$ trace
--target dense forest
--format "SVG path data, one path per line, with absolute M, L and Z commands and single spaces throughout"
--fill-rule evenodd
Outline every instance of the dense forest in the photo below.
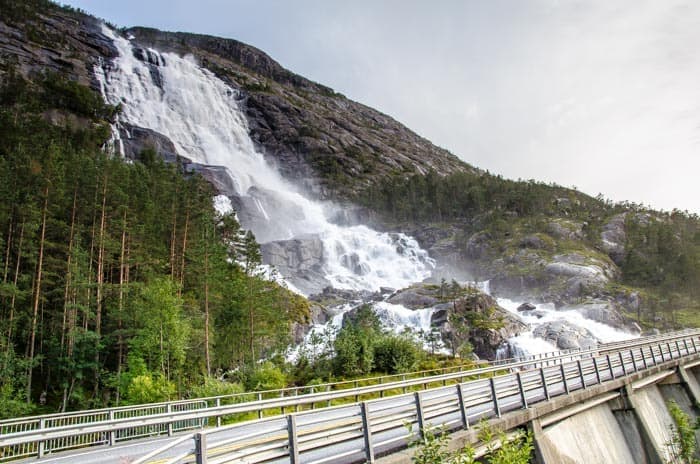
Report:
M 0 407 L 4 417 L 29 412 L 36 402 L 58 410 L 173 397 L 215 372 L 239 368 L 284 349 L 290 341 L 291 324 L 309 319 L 306 300 L 259 276 L 260 253 L 252 233 L 242 233 L 233 213 L 221 215 L 212 207 L 213 187 L 178 164 L 166 164 L 149 149 L 134 163 L 107 154 L 103 147 L 110 135 L 109 123 L 119 109 L 105 105 L 98 93 L 51 72 L 27 81 L 9 65 L 3 68 L 0 95 L 0 293 Z

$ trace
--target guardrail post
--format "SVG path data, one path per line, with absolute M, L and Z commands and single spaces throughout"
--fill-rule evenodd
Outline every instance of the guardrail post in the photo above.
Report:
M 523 409 L 528 409 L 528 405 L 526 396 L 520 372 L 516 372 L 516 376 L 520 395 L 521 399 L 521 402 Z
M 564 366 L 564 364 L 560 364 L 560 370 L 562 378 L 562 382 L 564 387 L 565 393 L 568 395 L 570 393 L 568 384 L 566 376 L 566 372 Z
M 647 369 L 648 367 L 648 366 L 645 353 L 643 347 L 642 348 L 641 346 L 640 351 L 642 355 L 642 362 L 643 360 L 644 369 Z
M 374 464 L 374 453 L 373 446 L 371 429 L 370 418 L 366 402 L 360 403 L 362 421 L 363 433 L 365 449 L 365 455 L 367 463 Z
M 262 409 L 258 409 L 258 418 L 261 419 L 263 418 L 263 411 Z M 258 393 L 257 395 L 257 399 L 258 401 L 262 401 L 262 393 Z
M 296 425 L 296 419 L 294 415 L 287 415 L 287 426 L 289 446 L 288 445 L 289 451 L 290 464 L 299 464 L 300 460 L 298 444 L 297 430 Z
M 690 354 L 690 351 L 688 346 L 687 339 L 683 339 L 684 346 L 686 354 L 686 355 Z
M 459 405 L 463 426 L 467 431 L 470 427 L 467 409 L 463 394 L 462 385 L 458 383 L 456 386 L 458 398 Z
M 37 452 L 38 458 L 40 458 L 44 457 L 45 453 L 45 441 L 42 440 L 38 442 L 37 447 Z M 39 422 L 39 428 L 40 430 L 45 428 L 45 419 L 41 418 Z
M 284 391 L 283 389 L 280 393 L 279 397 L 282 398 L 286 397 L 285 396 Z M 284 415 L 285 413 L 285 407 L 283 406 L 281 406 L 281 414 Z M 312 410 L 313 408 L 313 402 L 312 404 Z
M 601 377 L 599 368 L 596 357 L 593 357 L 593 362 L 595 370 L 597 381 L 598 384 L 601 384 Z
M 681 352 L 680 345 L 678 340 L 676 340 L 675 343 L 677 349 L 678 357 L 681 357 Z
M 650 346 L 650 352 L 652 356 L 652 360 L 654 365 L 658 364 L 657 363 L 656 357 L 655 353 L 653 349 L 653 346 Z
M 222 421 L 221 416 L 217 415 L 216 418 L 216 427 L 221 427 L 222 423 Z M 215 406 L 218 408 L 221 406 L 221 400 L 220 398 L 216 398 Z
M 114 446 L 116 441 L 116 432 L 115 430 L 111 430 L 108 434 L 108 445 L 110 446 Z M 109 420 L 112 421 L 115 419 L 115 415 L 114 410 L 110 410 L 108 416 Z
M 638 368 L 634 354 L 634 352 L 631 348 L 630 351 L 630 358 L 631 356 L 634 372 L 638 372 Z
M 326 391 L 328 394 L 331 390 L 331 386 L 329 384 L 326 389 Z M 331 400 L 328 400 L 327 403 L 327 407 L 331 407 Z
M 170 417 L 168 418 L 167 427 L 167 435 L 172 437 L 173 433 L 173 424 L 170 419 Z M 166 411 L 168 415 L 170 415 L 172 411 L 172 406 L 169 402 L 166 406 Z
M 419 434 L 422 439 L 426 438 L 425 437 L 424 428 L 424 417 L 423 412 L 422 401 L 420 396 L 420 392 L 415 392 L 414 395 L 417 413 L 417 419 L 419 430 Z
M 548 400 L 550 400 L 550 396 L 547 383 L 546 376 L 544 372 L 544 368 L 542 366 L 539 370 L 542 384 L 545 397 Z
M 194 435 L 195 451 L 195 464 L 207 464 L 207 454 L 206 456 L 207 447 L 206 434 L 199 432 Z
M 627 374 L 626 368 L 624 362 L 624 358 L 622 352 L 621 350 L 619 353 L 618 351 L 623 373 L 623 376 L 626 376 Z
M 666 343 L 666 347 L 667 347 L 670 359 L 673 359 L 673 355 L 671 347 L 670 342 L 668 342 Z
M 693 349 L 694 353 L 697 353 L 697 347 L 695 339 L 695 337 L 694 337 L 690 340 L 692 340 Z
M 666 360 L 664 355 L 663 350 L 661 343 L 659 343 L 658 346 L 660 353 L 662 362 L 665 362 Z
M 586 389 L 587 387 L 585 378 L 583 370 L 581 361 L 577 359 L 577 365 L 580 378 L 581 382 L 582 389 Z
M 606 355 L 606 359 L 609 370 L 611 375 L 611 379 L 613 380 L 616 378 L 615 375 L 611 360 L 610 355 Z
M 495 410 L 497 417 L 501 417 L 500 406 L 499 407 L 498 396 L 496 390 L 494 379 L 492 376 L 489 380 L 490 380 L 490 385 L 491 389 L 492 399 L 494 403 Z

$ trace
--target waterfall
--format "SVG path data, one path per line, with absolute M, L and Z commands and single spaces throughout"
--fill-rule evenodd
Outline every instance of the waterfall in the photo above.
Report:
M 239 106 L 240 93 L 207 70 L 200 67 L 193 57 L 136 48 L 129 41 L 103 26 L 103 33 L 112 39 L 120 55 L 94 72 L 106 101 L 122 107 L 118 122 L 150 129 L 168 137 L 180 155 L 198 164 L 224 167 L 231 179 L 242 205 L 250 210 L 241 220 L 243 226 L 252 230 L 260 243 L 314 235 L 323 242 L 322 275 L 335 288 L 376 291 L 382 287 L 401 288 L 429 277 L 435 263 L 415 240 L 403 234 L 380 233 L 363 226 L 344 227 L 331 223 L 332 205 L 309 200 L 267 163 L 250 138 L 246 119 Z

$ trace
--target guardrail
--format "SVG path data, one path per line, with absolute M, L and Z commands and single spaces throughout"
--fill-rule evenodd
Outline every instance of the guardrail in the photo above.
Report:
M 258 400 L 237 404 L 222 404 L 221 397 L 215 406 L 210 406 L 203 400 L 148 405 L 152 408 L 148 414 L 143 413 L 145 407 L 119 408 L 64 415 L 39 417 L 39 422 L 44 428 L 23 429 L 17 426 L 23 420 L 5 421 L 0 430 L 0 448 L 4 459 L 31 456 L 39 456 L 65 449 L 100 444 L 114 444 L 131 438 L 163 434 L 203 427 L 208 424 L 210 419 L 216 419 L 217 426 L 225 416 L 257 412 L 260 418 L 265 410 L 285 413 L 285 408 L 293 408 L 296 412 L 301 408 L 323 404 L 329 406 L 332 401 L 347 400 L 358 402 L 363 396 L 376 395 L 400 394 L 416 388 L 426 389 L 430 386 L 454 384 L 483 376 L 491 376 L 506 369 L 511 371 L 536 368 L 544 369 L 568 361 L 581 361 L 587 359 L 594 359 L 599 350 L 566 352 L 557 356 L 543 356 L 533 359 L 501 365 L 418 378 L 395 381 L 336 391 L 329 389 L 323 391 L 294 396 L 284 396 Z M 694 348 L 699 331 L 692 331 L 626 342 L 625 346 L 629 349 L 662 340 L 669 343 L 692 340 Z M 652 351 L 652 357 L 658 353 L 663 359 L 664 351 L 660 348 L 657 352 Z M 91 422 L 82 418 L 90 417 Z M 614 365 L 620 361 L 612 360 Z
M 4 436 L 33 431 L 44 433 L 49 430 L 69 426 L 83 426 L 100 424 L 122 419 L 151 417 L 178 412 L 219 408 L 226 405 L 247 402 L 261 403 L 263 400 L 298 396 L 343 389 L 348 389 L 371 385 L 382 385 L 397 380 L 403 381 L 414 378 L 420 378 L 454 372 L 466 372 L 465 368 L 475 369 L 472 364 L 410 372 L 402 374 L 387 375 L 313 385 L 225 395 L 185 400 L 49 414 L 5 420 L 0 420 L 0 445 Z M 172 436 L 174 433 L 206 427 L 209 417 L 195 420 L 188 420 L 123 428 L 115 431 L 89 433 L 49 440 L 39 443 L 26 443 L 10 449 L 0 447 L 0 461 L 37 455 L 41 457 L 48 452 L 53 452 L 75 448 L 107 444 L 111 445 L 128 440 L 149 436 L 162 435 Z M 561 350 L 529 356 L 519 360 L 543 360 L 577 353 L 581 350 Z M 492 361 L 479 361 L 480 365 L 501 366 L 517 360 L 511 358 Z M 273 408 L 262 407 L 256 411 L 258 419 L 263 418 L 265 411 Z M 220 427 L 223 416 L 218 415 L 215 424 Z
M 375 456 L 399 450 L 420 439 L 426 430 L 440 428 L 445 430 L 468 429 L 483 418 L 492 418 L 548 400 L 657 366 L 671 360 L 696 354 L 700 351 L 700 339 L 696 332 L 681 337 L 672 337 L 644 344 L 632 343 L 610 353 L 558 364 L 402 395 L 316 411 L 310 411 L 197 432 L 156 450 L 132 463 L 143 464 L 155 458 L 171 464 L 196 462 L 196 464 L 283 462 L 308 464 L 374 462 Z

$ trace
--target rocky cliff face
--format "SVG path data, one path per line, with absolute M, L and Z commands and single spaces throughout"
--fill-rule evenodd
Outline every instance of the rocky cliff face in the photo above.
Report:
M 132 28 L 126 32 L 134 36 L 137 43 L 166 51 L 195 55 L 201 64 L 241 91 L 252 138 L 268 159 L 276 164 L 286 178 L 293 180 L 315 196 L 320 198 L 347 199 L 355 196 L 367 186 L 397 174 L 425 173 L 431 170 L 444 174 L 458 170 L 475 170 L 445 150 L 437 147 L 388 116 L 364 105 L 352 101 L 324 86 L 310 81 L 283 68 L 262 51 L 238 41 L 194 34 L 164 32 L 145 28 Z

